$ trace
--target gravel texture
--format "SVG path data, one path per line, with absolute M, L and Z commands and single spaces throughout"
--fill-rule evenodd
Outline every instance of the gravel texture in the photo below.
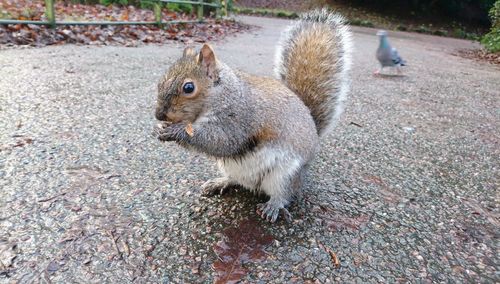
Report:
M 186 283 L 212 282 L 223 273 L 221 266 L 225 246 L 238 246 L 238 240 L 249 242 L 247 233 L 253 226 L 264 241 L 256 241 L 256 246 L 236 255 L 239 276 L 245 283 L 414 282 L 500 282 L 497 240 L 499 236 L 500 70 L 495 66 L 453 56 L 457 49 L 475 47 L 467 41 L 404 33 L 389 33 L 389 39 L 409 63 L 404 76 L 373 76 L 372 72 L 378 67 L 374 55 L 377 44 L 376 30 L 355 28 L 355 46 L 351 100 L 337 129 L 323 141 L 322 149 L 312 165 L 302 197 L 291 209 L 294 223 L 279 222 L 273 225 L 261 221 L 254 212 L 260 198 L 244 192 L 230 193 L 221 197 L 201 198 L 199 187 L 206 179 L 218 176 L 213 162 L 200 155 L 187 152 L 174 144 L 162 144 L 151 136 L 156 85 L 163 72 L 181 53 L 183 46 L 176 43 L 160 46 L 153 45 L 136 48 L 116 47 L 54 46 L 42 48 L 0 50 L 0 282 L 97 283 Z M 288 22 L 278 19 L 241 17 L 245 23 L 260 25 L 260 29 L 215 43 L 219 57 L 230 65 L 257 74 L 271 75 L 274 48 L 281 30 Z

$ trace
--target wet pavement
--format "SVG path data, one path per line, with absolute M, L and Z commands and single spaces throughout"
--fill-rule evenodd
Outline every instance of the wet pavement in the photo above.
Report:
M 221 197 L 201 198 L 199 187 L 206 179 L 218 176 L 213 161 L 172 144 L 161 143 L 149 135 L 153 126 L 156 84 L 167 67 L 181 54 L 183 46 L 177 43 L 130 48 L 113 46 L 99 47 L 65 45 L 40 48 L 0 50 L 0 283 L 188 283 L 241 281 L 245 283 L 416 282 L 474 282 L 491 283 L 500 281 L 498 249 L 499 226 L 500 96 L 500 68 L 452 55 L 459 49 L 477 46 L 467 41 L 405 33 L 389 33 L 389 39 L 409 64 L 404 76 L 372 76 L 378 66 L 374 54 L 377 42 L 374 29 L 354 28 L 355 46 L 351 96 L 341 123 L 322 143 L 322 149 L 312 164 L 302 196 L 291 208 L 294 223 L 267 224 L 255 214 L 255 206 L 262 198 L 246 192 L 233 192 Z M 242 21 L 262 27 L 215 43 L 215 49 L 220 59 L 232 66 L 256 74 L 271 75 L 274 49 L 280 30 L 289 22 L 270 18 L 241 17 Z

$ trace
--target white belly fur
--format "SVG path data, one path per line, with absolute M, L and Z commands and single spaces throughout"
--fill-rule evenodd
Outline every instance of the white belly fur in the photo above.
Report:
M 237 183 L 252 190 L 261 190 L 270 196 L 281 196 L 286 195 L 289 190 L 290 178 L 294 176 L 303 164 L 302 160 L 299 156 L 288 151 L 271 146 L 265 146 L 236 159 L 230 159 L 218 160 L 218 166 L 225 176 Z

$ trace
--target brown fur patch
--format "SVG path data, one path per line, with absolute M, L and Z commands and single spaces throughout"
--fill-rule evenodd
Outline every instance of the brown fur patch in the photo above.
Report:
M 171 121 L 176 122 L 190 122 L 190 123 L 194 122 L 203 109 L 204 98 L 199 96 L 195 97 L 186 97 L 181 95 L 173 98 L 167 116 Z
M 277 138 L 278 135 L 277 135 L 276 131 L 269 127 L 264 127 L 260 129 L 255 136 L 254 136 L 257 141 L 257 143 L 268 141 L 270 141 Z
M 215 54 L 212 48 L 209 44 L 204 44 L 202 48 L 201 49 L 197 62 L 201 63 L 201 67 L 205 70 L 207 76 L 213 79 L 215 81 L 218 75 L 217 73 L 216 75 L 216 62 L 217 62 Z
M 183 117 L 174 112 L 169 111 L 166 116 L 167 118 L 167 122 L 172 123 L 178 123 L 183 121 Z
M 159 84 L 158 104 L 157 109 L 161 110 L 165 112 L 168 120 L 174 122 L 183 122 L 190 123 L 194 122 L 203 110 L 206 93 L 210 85 L 210 80 L 206 75 L 204 71 L 196 59 L 197 55 L 188 49 L 182 57 L 170 67 L 168 71 Z M 195 90 L 193 94 L 185 94 L 183 91 L 183 84 L 189 81 L 193 82 L 195 86 Z
M 313 26 L 305 29 L 299 32 L 289 49 L 289 55 L 284 59 L 289 70 L 284 79 L 289 87 L 296 93 L 309 108 L 314 119 L 318 129 L 324 129 L 328 123 L 331 113 L 330 104 L 325 101 L 325 98 L 335 100 L 335 97 L 328 98 L 332 92 L 332 88 L 339 88 L 341 83 L 337 82 L 337 87 L 325 83 L 331 82 L 336 79 L 331 77 L 341 72 L 341 66 L 337 58 L 339 50 L 335 43 L 338 39 L 335 38 L 328 26 L 324 25 L 312 24 Z
M 284 95 L 291 95 L 296 96 L 291 92 L 285 90 L 287 90 L 281 81 L 275 79 L 270 77 L 263 77 L 252 75 L 245 73 L 239 73 L 238 75 L 245 81 L 250 85 L 252 90 L 259 90 L 263 91 L 263 94 L 267 96 L 275 96 L 276 92 L 280 92 Z

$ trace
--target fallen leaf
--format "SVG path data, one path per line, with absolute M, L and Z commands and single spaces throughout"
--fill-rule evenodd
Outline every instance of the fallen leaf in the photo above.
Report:
M 179 24 L 167 25 L 162 28 L 155 25 L 143 25 L 121 26 L 106 25 L 102 26 L 86 26 L 70 25 L 51 28 L 47 26 L 30 24 L 0 25 L 0 44 L 42 46 L 67 43 L 73 43 L 91 45 L 100 45 L 117 44 L 129 46 L 137 46 L 142 43 L 163 43 L 168 40 L 178 40 L 184 42 L 203 42 L 220 39 L 229 34 L 249 29 L 249 26 L 233 21 L 217 21 L 221 24 L 215 24 L 215 18 L 206 18 L 204 23 Z M 56 21 L 138 21 L 155 22 L 155 16 L 153 10 L 136 8 L 131 6 L 125 7 L 114 5 L 107 6 L 97 5 L 72 4 L 68 1 L 55 1 L 55 8 Z M 47 20 L 45 16 L 45 6 L 38 0 L 5 0 L 0 2 L 0 10 L 6 13 L 12 19 L 37 20 Z M 162 21 L 175 20 L 195 20 L 195 15 L 178 14 L 163 8 L 162 13 Z
M 317 241 L 318 245 L 321 247 L 330 255 L 332 263 L 335 269 L 340 267 L 340 262 L 335 252 L 330 248 L 322 244 L 321 242 Z
M 335 268 L 339 268 L 340 267 L 340 263 L 338 258 L 336 254 L 331 249 L 327 248 L 328 252 L 330 255 L 332 259 L 333 264 Z

